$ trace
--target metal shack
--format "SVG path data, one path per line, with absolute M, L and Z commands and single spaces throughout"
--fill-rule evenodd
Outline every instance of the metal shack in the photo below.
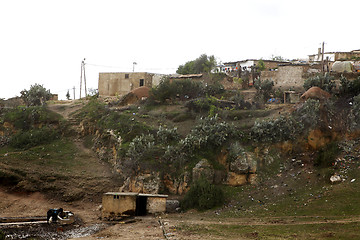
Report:
M 142 216 L 147 214 L 162 213 L 166 211 L 166 202 L 168 195 L 150 194 L 134 193 L 130 192 L 126 193 L 120 192 L 108 192 L 103 195 L 102 202 L 102 218 L 115 218 L 125 216 Z

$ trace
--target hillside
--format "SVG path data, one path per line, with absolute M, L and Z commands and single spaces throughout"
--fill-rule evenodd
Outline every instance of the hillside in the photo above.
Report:
M 222 92 L 214 95 L 191 99 L 168 98 L 163 102 L 140 102 L 124 107 L 117 100 L 98 99 L 64 102 L 48 103 L 46 111 L 35 108 L 27 115 L 27 110 L 4 115 L 2 128 L 3 144 L 0 150 L 1 177 L 0 206 L 3 210 L 0 217 L 42 215 L 48 208 L 59 207 L 70 209 L 78 215 L 87 226 L 100 223 L 98 219 L 102 193 L 110 191 L 134 191 L 169 194 L 171 198 L 181 199 L 195 181 L 197 175 L 205 175 L 215 185 L 221 186 L 225 194 L 224 204 L 204 212 L 193 210 L 182 213 L 162 216 L 166 231 L 175 239 L 240 239 L 314 239 L 353 239 L 359 236 L 358 232 L 360 209 L 357 205 L 360 170 L 359 154 L 360 144 L 356 129 L 357 121 L 351 121 L 356 104 L 348 105 L 348 98 L 337 98 L 328 102 L 310 100 L 296 104 L 266 104 L 261 107 L 237 97 L 239 92 Z M 103 226 L 104 230 L 92 236 L 93 240 L 105 236 L 112 239 L 135 226 L 148 239 L 159 239 L 161 232 L 156 219 L 150 218 L 130 225 Z M 340 181 L 334 185 L 330 181 L 330 176 L 339 176 Z M 128 239 L 138 237 L 139 231 L 127 234 Z M 16 121 L 23 113 L 25 117 L 24 124 Z M 46 125 L 44 138 L 39 131 Z M 36 141 L 32 135 L 41 136 Z

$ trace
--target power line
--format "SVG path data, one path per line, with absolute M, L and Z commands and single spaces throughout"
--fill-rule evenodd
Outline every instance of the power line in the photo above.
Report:
M 127 67 L 117 66 L 103 65 L 90 63 L 86 63 L 86 65 L 98 67 L 114 68 L 123 69 L 130 69 Z M 139 69 L 146 70 L 169 70 L 178 69 L 176 68 L 141 68 Z

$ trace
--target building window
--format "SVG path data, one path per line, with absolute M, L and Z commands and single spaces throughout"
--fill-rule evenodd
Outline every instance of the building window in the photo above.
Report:
M 129 74 L 125 74 L 125 79 L 128 79 L 129 78 Z
M 144 79 L 140 79 L 139 86 L 141 86 L 139 87 L 144 86 Z

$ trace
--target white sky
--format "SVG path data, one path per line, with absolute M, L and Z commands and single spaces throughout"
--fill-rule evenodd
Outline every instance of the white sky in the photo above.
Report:
M 156 73 L 174 73 L 179 65 L 197 58 L 202 54 L 215 55 L 218 61 L 227 62 L 255 58 L 269 58 L 273 55 L 289 58 L 305 58 L 310 54 L 316 53 L 322 41 L 326 42 L 325 51 L 349 51 L 360 48 L 360 38 L 358 11 L 360 7 L 360 0 L 304 0 L 300 1 L 286 0 L 223 0 L 219 1 L 209 0 L 104 0 L 100 1 L 82 0 L 0 0 L 0 98 L 8 98 L 20 95 L 20 91 L 36 83 L 41 84 L 52 92 L 59 94 L 59 99 L 64 99 L 68 88 L 73 98 L 72 87 L 76 87 L 76 99 L 79 95 L 81 61 L 86 58 L 87 88 L 97 88 L 99 72 L 109 72 L 132 71 L 133 61 L 137 62 L 134 71 L 144 71 Z M 95 66 L 90 64 L 108 66 L 112 67 Z

